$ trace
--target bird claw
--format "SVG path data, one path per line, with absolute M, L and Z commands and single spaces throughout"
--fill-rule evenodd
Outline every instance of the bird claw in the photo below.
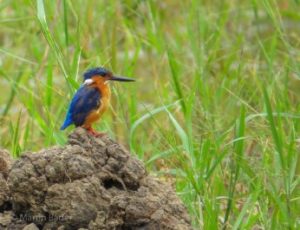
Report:
M 91 128 L 88 128 L 87 131 L 92 135 L 95 137 L 102 137 L 106 135 L 106 133 L 102 132 L 98 132 Z

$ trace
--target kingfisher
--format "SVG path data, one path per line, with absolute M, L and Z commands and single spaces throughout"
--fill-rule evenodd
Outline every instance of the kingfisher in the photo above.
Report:
M 113 81 L 130 82 L 135 81 L 134 79 L 125 77 L 117 76 L 113 75 L 112 72 L 102 67 L 98 67 L 96 68 L 92 68 L 86 71 L 83 76 L 83 83 L 77 91 L 73 97 L 68 109 L 65 120 L 63 124 L 60 129 L 63 130 L 69 126 L 73 124 L 77 127 L 81 127 L 85 128 L 88 132 L 95 136 L 101 136 L 105 133 L 100 133 L 96 131 L 92 128 L 92 124 L 98 120 L 103 114 L 107 110 L 110 101 L 111 93 L 108 83 L 109 81 Z

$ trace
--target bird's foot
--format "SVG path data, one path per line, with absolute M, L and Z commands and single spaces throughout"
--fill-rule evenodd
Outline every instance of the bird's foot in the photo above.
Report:
M 106 135 L 106 133 L 102 132 L 98 132 L 94 130 L 94 129 L 90 127 L 91 128 L 87 128 L 87 131 L 92 135 L 96 137 L 102 137 Z

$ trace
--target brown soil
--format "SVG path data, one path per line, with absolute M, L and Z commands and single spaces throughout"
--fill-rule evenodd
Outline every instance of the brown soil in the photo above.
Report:
M 64 147 L 54 147 L 35 153 L 24 153 L 21 158 L 13 162 L 6 151 L 0 151 L 0 229 L 23 229 L 27 230 L 48 229 L 88 229 L 95 230 L 118 229 L 150 229 L 192 229 L 186 209 L 171 187 L 147 174 L 144 165 L 121 146 L 108 137 L 96 138 L 88 134 L 82 129 L 78 127 L 69 137 L 69 143 Z

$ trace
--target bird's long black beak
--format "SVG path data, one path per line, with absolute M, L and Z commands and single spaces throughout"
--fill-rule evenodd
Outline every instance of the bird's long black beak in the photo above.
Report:
M 117 81 L 128 82 L 132 82 L 136 80 L 134 79 L 125 77 L 117 76 L 113 76 L 107 80 Z

